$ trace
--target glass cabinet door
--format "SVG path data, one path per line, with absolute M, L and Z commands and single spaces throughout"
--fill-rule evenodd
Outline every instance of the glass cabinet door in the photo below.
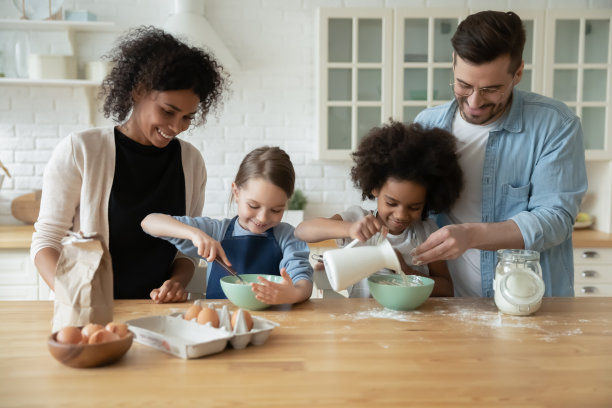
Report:
M 547 62 L 547 78 L 545 94 L 563 101 L 581 118 L 587 159 L 612 159 L 612 145 L 610 131 L 611 110 L 609 106 L 610 102 L 612 71 L 611 57 L 612 32 L 611 28 L 612 10 L 601 10 L 582 11 L 578 14 L 565 10 L 549 10 L 547 22 L 548 32 L 547 43 L 548 49 L 553 50 Z
M 451 38 L 454 34 L 461 18 L 467 14 L 467 10 L 402 9 L 397 9 L 395 13 L 394 72 L 394 118 L 406 122 L 412 122 L 418 113 L 428 107 L 444 103 L 453 98 L 450 85 L 452 81 L 452 49 Z
M 351 151 L 355 149 L 363 136 L 373 127 L 381 125 L 391 114 L 392 94 L 392 9 L 318 9 L 319 37 L 318 47 L 319 121 L 319 158 L 324 159 L 349 159 Z

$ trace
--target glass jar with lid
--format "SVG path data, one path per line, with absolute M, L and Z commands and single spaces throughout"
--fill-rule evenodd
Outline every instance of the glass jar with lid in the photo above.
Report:
M 538 251 L 519 249 L 502 249 L 497 251 L 497 263 L 494 281 L 494 299 L 498 309 L 504 313 L 514 315 L 528 315 L 536 312 L 540 307 L 545 287 L 539 260 L 540 256 Z

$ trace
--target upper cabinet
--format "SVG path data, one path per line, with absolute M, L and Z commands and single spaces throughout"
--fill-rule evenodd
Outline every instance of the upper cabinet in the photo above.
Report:
M 318 18 L 319 28 L 318 47 L 319 51 L 317 64 L 319 101 L 318 111 L 319 123 L 319 151 L 322 159 L 348 159 L 351 151 L 355 149 L 363 135 L 371 128 L 381 124 L 384 120 L 392 115 L 392 74 L 393 70 L 392 49 L 392 9 L 320 9 Z
M 319 159 L 348 159 L 367 130 L 392 118 L 410 123 L 425 108 L 445 103 L 454 97 L 450 85 L 453 79 L 451 38 L 461 20 L 477 10 L 465 9 L 320 9 L 318 15 L 318 43 Z M 522 18 L 526 31 L 526 42 L 523 56 L 525 64 L 524 74 L 517 88 L 544 94 L 562 100 L 582 118 L 587 160 L 612 160 L 612 145 L 609 127 L 611 111 L 611 29 L 612 9 L 586 10 L 513 10 Z
M 572 10 L 550 10 L 547 15 L 546 56 L 546 78 L 544 94 L 563 101 L 581 118 L 587 160 L 607 160 L 612 158 L 612 145 L 610 134 L 611 112 L 611 87 L 612 71 L 611 56 L 612 32 L 611 28 L 612 10 L 608 9 L 578 11 Z

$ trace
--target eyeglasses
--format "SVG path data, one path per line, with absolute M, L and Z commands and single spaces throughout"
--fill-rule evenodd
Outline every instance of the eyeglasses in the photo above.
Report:
M 501 100 L 506 92 L 501 90 L 506 87 L 500 88 L 494 88 L 484 87 L 482 88 L 478 88 L 479 95 L 483 98 L 493 102 Z M 449 84 L 455 94 L 461 97 L 467 97 L 471 96 L 474 92 L 476 88 L 470 85 L 465 84 L 461 82 L 454 82 Z M 513 77 L 511 82 L 507 85 L 514 83 L 515 77 Z

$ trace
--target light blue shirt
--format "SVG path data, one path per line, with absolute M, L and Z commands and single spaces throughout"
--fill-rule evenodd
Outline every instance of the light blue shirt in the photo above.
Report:
M 582 199 L 587 189 L 587 180 L 582 130 L 579 118 L 563 103 L 541 95 L 514 89 L 510 110 L 498 127 L 490 132 L 486 148 L 482 180 L 482 222 L 486 223 L 513 220 L 518 226 L 523 237 L 525 248 L 540 252 L 540 261 L 546 287 L 545 296 L 573 296 L 574 272 L 573 268 L 572 235 L 573 225 Z M 451 125 L 458 106 L 456 99 L 443 105 L 427 109 L 419 114 L 415 120 L 427 128 L 438 127 L 452 132 Z M 496 252 L 482 250 L 480 263 L 483 296 L 492 296 Z M 451 223 L 446 214 L 440 214 L 437 218 L 439 227 Z
M 281 249 L 284 254 L 279 266 L 279 270 L 285 267 L 294 284 L 300 280 L 305 280 L 312 281 L 313 270 L 309 262 L 309 249 L 306 243 L 294 237 L 294 227 L 289 224 L 281 223 L 273 228 L 273 234 Z M 204 217 L 174 216 L 174 218 L 183 223 L 199 229 L 203 231 L 214 239 L 220 242 L 223 238 L 227 229 L 231 223 L 231 219 L 225 219 L 221 220 Z M 202 258 L 197 254 L 198 249 L 193 244 L 191 240 L 168 237 L 158 237 L 169 241 L 181 252 L 189 256 L 196 258 Z M 234 227 L 233 236 L 258 235 L 242 228 L 237 221 Z M 207 272 L 207 281 L 210 269 L 208 267 Z

